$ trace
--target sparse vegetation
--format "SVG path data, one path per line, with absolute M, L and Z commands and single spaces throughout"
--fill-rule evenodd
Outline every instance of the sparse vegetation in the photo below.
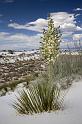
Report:
M 18 113 L 23 114 L 30 114 L 43 112 L 47 111 L 48 112 L 58 110 L 62 108 L 62 104 L 64 96 L 63 97 L 63 93 L 61 97 L 61 89 L 58 88 L 55 84 L 51 84 L 49 81 L 49 77 L 45 77 L 47 76 L 45 74 L 43 78 L 43 75 L 41 79 L 40 78 L 35 82 L 34 82 L 31 84 L 30 84 L 28 88 L 24 90 L 17 94 L 19 94 L 19 98 L 18 96 L 17 99 L 13 104 L 14 109 L 15 108 Z
M 31 81 L 36 79 L 36 78 L 35 74 L 30 74 L 25 76 L 24 76 L 21 78 L 20 79 L 11 81 L 7 83 L 5 83 L 1 85 L 0 86 L 0 94 L 1 96 L 4 95 L 10 90 L 14 91 L 17 85 L 21 83 L 25 83 L 24 82 L 26 83 L 26 87 L 30 82 Z
M 9 55 L 10 54 L 13 54 L 15 52 L 12 50 L 8 50 Z

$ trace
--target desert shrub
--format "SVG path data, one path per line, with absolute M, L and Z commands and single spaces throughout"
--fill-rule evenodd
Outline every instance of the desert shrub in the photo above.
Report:
M 52 68 L 53 71 L 50 71 L 53 73 L 50 75 L 53 75 L 54 82 L 59 82 L 59 84 L 60 84 L 62 88 L 66 89 L 66 88 L 70 87 L 74 79 L 77 78 L 78 75 L 82 75 L 82 54 L 81 53 L 79 54 L 80 53 L 74 54 L 71 52 L 67 53 L 62 53 L 56 58 Z
M 5 83 L 1 85 L 0 86 L 0 93 L 3 89 L 5 92 L 5 93 L 8 92 L 8 89 L 12 90 L 13 92 L 18 84 L 26 82 L 25 88 L 26 87 L 27 87 L 30 82 L 30 81 L 35 80 L 36 76 L 35 78 L 35 75 L 31 74 L 28 75 L 27 75 L 17 80 L 13 80 L 9 82 Z M 4 93 L 2 94 L 4 95 Z
M 9 55 L 10 54 L 13 54 L 15 52 L 12 50 L 8 50 Z
M 18 92 L 19 96 L 18 95 L 17 100 L 13 103 L 13 107 L 15 108 L 18 113 L 23 114 L 30 114 L 43 112 L 47 111 L 48 112 L 58 110 L 62 107 L 63 98 L 63 94 L 61 97 L 61 90 L 54 84 L 49 83 L 47 79 L 45 83 L 45 81 L 43 82 L 38 82 L 31 84 L 28 88 L 24 90 L 19 93 Z
M 69 54 L 71 53 L 67 54 L 63 53 L 65 54 L 60 54 L 60 55 L 56 60 L 53 67 L 54 69 L 54 73 L 55 77 L 59 77 L 62 78 L 68 76 L 69 77 L 73 74 L 80 74 L 78 73 L 82 74 L 81 71 L 82 73 L 82 55 L 79 55 L 79 53 L 76 55 L 71 54 L 73 53 Z

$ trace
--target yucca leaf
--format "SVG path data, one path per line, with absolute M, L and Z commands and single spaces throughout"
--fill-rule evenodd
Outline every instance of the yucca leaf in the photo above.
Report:
M 34 84 L 32 84 L 27 88 L 29 89 L 24 90 L 19 93 L 19 97 L 16 98 L 18 99 L 14 102 L 13 106 L 19 113 L 24 114 L 29 114 L 38 113 L 46 111 L 50 111 L 52 110 L 54 111 L 60 109 L 61 105 L 62 105 L 63 99 L 62 99 L 61 103 L 59 99 L 60 97 L 60 90 L 56 85 L 52 84 L 51 85 L 47 79 L 47 81 L 40 83 L 42 82 L 38 82 Z

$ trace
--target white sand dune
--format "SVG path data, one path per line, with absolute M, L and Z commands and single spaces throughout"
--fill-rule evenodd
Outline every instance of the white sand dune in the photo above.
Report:
M 8 104 L 10 104 L 12 99 L 14 99 L 14 94 L 7 96 L 9 95 L 2 97 L 0 97 L 0 124 L 82 124 L 82 80 L 79 81 L 74 83 L 67 94 L 65 98 L 64 105 L 65 107 L 63 111 L 49 113 L 45 113 L 33 115 L 31 116 L 32 115 L 26 116 L 28 115 L 24 116 L 20 116 L 16 114 L 14 109 Z

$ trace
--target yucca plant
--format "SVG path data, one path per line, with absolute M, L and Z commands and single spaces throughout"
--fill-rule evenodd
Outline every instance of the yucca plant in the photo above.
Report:
M 29 114 L 38 113 L 46 111 L 49 112 L 53 110 L 54 111 L 60 109 L 63 101 L 63 95 L 60 100 L 61 91 L 54 82 L 53 67 L 54 62 L 57 57 L 59 54 L 60 37 L 60 33 L 59 28 L 54 28 L 54 23 L 52 19 L 50 18 L 49 17 L 48 26 L 48 31 L 44 30 L 42 40 L 43 38 L 43 42 L 41 44 L 41 52 L 42 58 L 44 58 L 48 66 L 46 67 L 48 68 L 46 74 L 47 72 L 47 76 L 43 76 L 36 82 L 38 83 L 33 83 L 29 85 L 27 89 L 24 90 L 19 93 L 19 97 L 17 97 L 17 101 L 15 102 L 14 102 L 13 106 L 19 113 L 24 114 Z
M 48 83 L 49 82 L 44 82 L 40 83 L 42 82 L 38 83 L 39 82 L 32 84 L 27 88 L 29 89 L 26 89 L 19 93 L 19 97 L 17 97 L 17 102 L 16 100 L 13 104 L 13 106 L 17 111 L 18 113 L 23 114 L 28 114 L 39 113 L 47 111 L 48 112 L 58 110 L 61 108 L 63 100 L 63 94 L 61 98 L 60 94 L 61 95 L 60 93 L 61 91 L 56 85 Z

